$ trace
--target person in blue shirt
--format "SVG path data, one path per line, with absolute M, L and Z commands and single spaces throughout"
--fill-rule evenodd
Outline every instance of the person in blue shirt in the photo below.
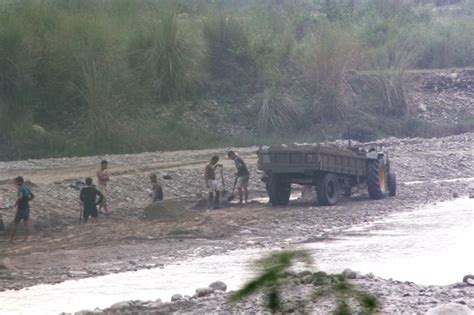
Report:
M 250 174 L 246 165 L 244 161 L 237 155 L 233 151 L 229 151 L 228 154 L 229 159 L 233 160 L 235 164 L 237 171 L 237 183 L 236 188 L 238 189 L 239 197 L 239 203 L 241 206 L 244 198 L 246 204 L 248 203 L 248 199 L 249 191 L 248 193 L 249 178 Z
M 13 242 L 14 237 L 16 233 L 17 228 L 20 222 L 23 221 L 25 228 L 25 234 L 24 241 L 26 241 L 28 237 L 29 230 L 29 226 L 28 226 L 30 210 L 29 203 L 35 197 L 31 190 L 25 185 L 23 177 L 19 176 L 15 179 L 15 183 L 18 188 L 17 196 L 18 196 L 17 200 L 14 206 L 17 208 L 14 220 L 10 238 L 10 242 Z

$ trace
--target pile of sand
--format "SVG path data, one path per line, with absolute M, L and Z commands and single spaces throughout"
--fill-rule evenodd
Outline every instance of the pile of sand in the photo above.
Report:
M 157 201 L 151 204 L 145 208 L 145 215 L 147 219 L 176 219 L 180 217 L 186 216 L 189 212 L 185 204 L 176 200 L 168 199 L 170 200 Z

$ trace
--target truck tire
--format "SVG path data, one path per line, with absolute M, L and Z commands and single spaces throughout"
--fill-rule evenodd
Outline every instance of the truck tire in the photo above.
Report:
M 388 186 L 387 174 L 385 165 L 383 159 L 376 159 L 367 161 L 367 185 L 369 196 L 372 199 L 377 200 L 385 198 L 387 194 Z
M 389 173 L 387 179 L 387 181 L 389 196 L 396 196 L 397 187 L 396 176 L 394 173 Z
M 317 185 L 317 193 L 318 203 L 321 205 L 332 206 L 336 204 L 338 200 L 339 196 L 339 190 L 338 179 L 336 175 L 332 174 L 326 174 L 319 179 Z
M 283 206 L 288 204 L 289 202 L 291 191 L 291 184 L 284 176 L 276 174 L 271 174 L 267 182 L 267 191 L 269 196 L 270 202 L 273 206 Z

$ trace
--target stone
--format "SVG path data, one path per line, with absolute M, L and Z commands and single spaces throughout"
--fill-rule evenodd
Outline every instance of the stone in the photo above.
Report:
M 429 309 L 426 315 L 474 315 L 474 312 L 468 307 L 467 306 L 455 303 L 447 303 L 449 304 L 440 305 L 433 308 Z
M 453 192 L 453 196 L 452 194 L 453 198 L 459 198 L 459 193 L 455 192 Z
M 314 279 L 313 275 L 305 275 L 305 276 L 301 278 L 301 283 L 304 284 L 310 284 L 312 283 Z
M 356 272 L 355 272 L 350 269 L 345 269 L 342 273 L 346 279 L 356 279 L 357 277 L 357 276 Z
M 223 282 L 221 281 L 217 281 L 210 284 L 209 287 L 215 290 L 224 291 L 224 293 L 227 289 L 227 285 Z
M 111 309 L 119 309 L 127 307 L 131 306 L 129 305 L 131 304 L 127 301 L 124 301 L 116 303 L 109 307 Z
M 172 302 L 177 301 L 183 298 L 184 297 L 180 294 L 174 294 L 171 298 L 171 300 Z
M 312 282 L 314 286 L 318 286 L 331 284 L 332 282 L 331 278 L 325 273 L 323 272 L 318 272 L 313 275 L 313 282 Z
M 214 291 L 214 289 L 208 287 L 206 288 L 200 288 L 196 289 L 196 296 L 198 297 L 202 297 L 207 296 L 213 293 Z
M 305 270 L 298 273 L 299 278 L 300 277 L 303 277 L 308 275 L 312 275 L 312 272 L 308 270 Z
M 82 311 L 75 312 L 74 315 L 88 315 L 92 313 L 92 311 L 90 310 L 80 310 Z

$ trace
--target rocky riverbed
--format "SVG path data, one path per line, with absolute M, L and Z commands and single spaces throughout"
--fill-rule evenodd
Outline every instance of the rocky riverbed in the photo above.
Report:
M 101 216 L 97 225 L 78 225 L 78 192 L 68 185 L 87 176 L 94 176 L 101 157 L 36 160 L 0 163 L 0 205 L 12 203 L 16 194 L 10 180 L 20 174 L 30 181 L 38 198 L 32 202 L 32 234 L 27 244 L 18 240 L 10 245 L 5 237 L 0 238 L 0 290 L 18 289 L 41 283 L 56 283 L 71 279 L 77 279 L 127 271 L 158 267 L 189 258 L 220 254 L 236 249 L 288 247 L 299 243 L 336 237 L 352 226 L 380 219 L 391 213 L 414 210 L 421 206 L 472 194 L 474 180 L 474 133 L 436 139 L 385 139 L 366 144 L 382 147 L 389 151 L 392 169 L 397 173 L 399 183 L 398 196 L 378 201 L 369 200 L 363 189 L 349 199 L 344 199 L 335 207 L 319 207 L 314 204 L 314 193 L 293 201 L 289 206 L 273 208 L 263 202 L 254 201 L 245 208 L 231 204 L 217 211 L 194 207 L 204 189 L 202 181 L 204 164 L 214 152 L 224 157 L 226 149 L 214 150 L 146 153 L 135 155 L 108 156 L 112 179 L 110 183 L 110 203 L 113 213 L 110 217 Z M 439 302 L 445 302 L 464 298 L 472 308 L 472 289 L 453 289 L 449 287 L 426 287 L 374 278 L 355 279 L 362 285 L 373 286 L 373 290 L 380 288 L 382 302 L 387 301 L 386 306 L 402 307 L 422 312 Z M 171 180 L 162 180 L 165 198 L 175 200 L 185 211 L 179 218 L 150 220 L 145 219 L 143 210 L 149 202 L 146 191 L 148 187 L 148 175 L 152 172 L 170 176 Z M 256 147 L 237 150 L 249 164 L 252 175 L 251 186 L 251 198 L 263 197 L 265 192 L 256 169 Z M 216 292 L 215 296 L 175 303 L 176 311 L 186 312 L 189 304 L 189 312 L 201 312 L 194 303 L 222 308 L 222 313 L 227 311 L 224 296 Z M 225 160 L 225 185 L 230 190 L 233 180 L 233 166 Z M 432 290 L 426 302 L 418 303 L 420 290 Z M 4 222 L 11 222 L 14 212 L 2 211 Z M 451 291 L 460 293 L 458 297 L 445 293 Z M 248 311 L 259 304 L 250 304 Z M 293 189 L 299 194 L 298 186 Z
M 402 282 L 390 279 L 383 279 L 370 274 L 363 275 L 349 270 L 340 273 L 344 278 L 321 274 L 321 272 L 304 271 L 299 273 L 293 273 L 288 277 L 287 282 L 283 289 L 282 307 L 285 313 L 306 314 L 330 314 L 334 309 L 337 301 L 335 296 L 328 296 L 319 299 L 314 296 L 315 292 L 329 289 L 338 283 L 345 282 L 362 291 L 371 294 L 376 297 L 379 305 L 377 314 L 424 314 L 429 311 L 435 314 L 469 314 L 474 308 L 474 288 L 464 283 L 458 283 L 447 286 L 421 286 L 411 282 Z M 105 309 L 85 310 L 76 312 L 75 315 L 150 314 L 168 314 L 172 313 L 187 314 L 255 314 L 270 313 L 265 307 L 265 301 L 262 295 L 256 294 L 235 304 L 230 302 L 225 283 L 217 280 L 206 288 L 197 288 L 194 296 L 188 296 L 177 293 L 170 297 L 169 302 L 158 299 L 154 301 L 124 301 L 116 303 Z M 359 306 L 356 301 L 348 299 L 354 309 L 357 310 Z M 445 313 L 435 313 L 436 309 L 444 309 Z

